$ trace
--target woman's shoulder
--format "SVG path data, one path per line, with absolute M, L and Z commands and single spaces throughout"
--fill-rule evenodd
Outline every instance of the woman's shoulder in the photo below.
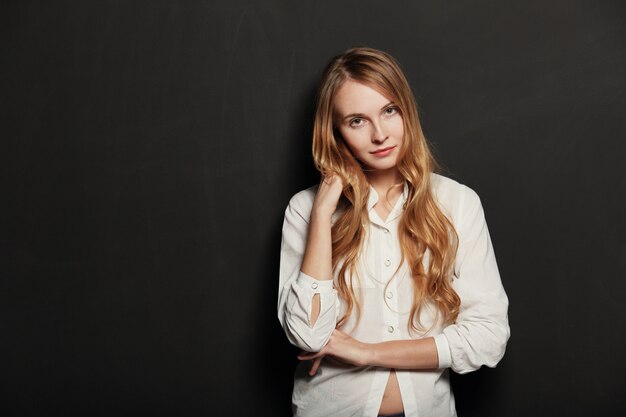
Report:
M 466 185 L 452 179 L 436 173 L 431 173 L 430 179 L 431 189 L 439 204 L 451 212 L 453 212 L 462 207 L 472 206 L 479 203 L 480 201 L 479 197 L 475 191 Z
M 303 215 L 308 215 L 312 209 L 313 204 L 318 187 L 318 185 L 315 185 L 300 191 L 293 195 L 289 201 L 288 210 L 293 210 Z

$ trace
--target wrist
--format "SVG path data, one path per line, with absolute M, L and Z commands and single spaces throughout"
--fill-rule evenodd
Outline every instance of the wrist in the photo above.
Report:
M 363 355 L 363 361 L 362 365 L 367 366 L 375 366 L 376 362 L 377 354 L 377 344 L 369 343 L 363 343 L 362 349 Z
M 333 211 L 319 207 L 314 207 L 311 213 L 311 224 L 314 224 L 322 226 L 330 226 L 332 218 Z

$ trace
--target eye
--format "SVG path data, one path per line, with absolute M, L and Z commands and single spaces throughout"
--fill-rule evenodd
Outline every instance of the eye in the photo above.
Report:
M 394 114 L 398 113 L 398 108 L 394 106 L 390 106 L 390 107 L 385 108 L 383 112 L 387 116 L 396 115 Z
M 350 120 L 349 125 L 352 127 L 359 127 L 363 125 L 364 123 L 364 119 L 360 118 L 355 118 Z

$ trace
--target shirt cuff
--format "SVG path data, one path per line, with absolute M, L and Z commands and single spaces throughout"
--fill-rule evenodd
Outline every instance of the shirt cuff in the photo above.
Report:
M 449 368 L 452 364 L 450 349 L 448 341 L 446 336 L 442 333 L 433 337 L 435 341 L 437 350 L 439 363 L 438 368 Z
M 315 293 L 331 293 L 334 291 L 333 284 L 333 280 L 318 280 L 302 272 L 300 272 L 296 282 L 301 288 L 305 288 L 310 289 Z

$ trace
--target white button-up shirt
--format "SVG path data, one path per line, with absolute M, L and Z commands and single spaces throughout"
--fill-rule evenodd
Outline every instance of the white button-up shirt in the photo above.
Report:
M 357 323 L 355 311 L 340 329 L 360 341 L 370 343 L 434 336 L 439 359 L 439 370 L 396 370 L 405 413 L 410 417 L 456 416 L 454 400 L 450 387 L 447 368 L 463 374 L 485 365 L 493 368 L 502 357 L 510 334 L 507 315 L 508 299 L 502 286 L 481 203 L 476 193 L 469 188 L 443 176 L 431 174 L 431 187 L 442 210 L 451 220 L 460 239 L 452 279 L 453 287 L 461 299 L 461 308 L 456 322 L 445 327 L 434 322 L 435 312 L 432 304 L 421 313 L 420 320 L 429 333 L 421 334 L 408 330 L 413 293 L 413 285 L 408 264 L 400 265 L 400 250 L 397 228 L 407 196 L 406 189 L 384 222 L 373 208 L 379 197 L 371 186 L 368 205 L 370 224 L 366 225 L 366 239 L 357 268 L 358 276 L 354 281 L 356 295 L 361 297 L 361 319 Z M 337 276 L 332 280 L 316 280 L 300 271 L 307 238 L 308 224 L 316 191 L 313 187 L 295 194 L 285 212 L 281 250 L 278 317 L 290 342 L 303 350 L 318 351 L 326 344 L 345 310 L 345 304 L 334 288 Z M 292 401 L 295 416 L 312 417 L 377 416 L 391 369 L 373 366 L 357 367 L 326 356 L 315 376 L 308 376 L 309 362 L 301 362 L 296 371 Z M 314 327 L 310 325 L 312 298 L 315 293 L 320 294 L 321 310 Z

